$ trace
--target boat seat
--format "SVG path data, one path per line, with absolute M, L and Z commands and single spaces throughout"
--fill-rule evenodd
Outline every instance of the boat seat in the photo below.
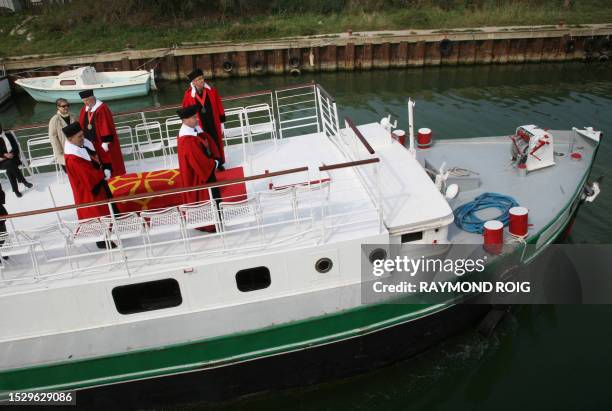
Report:
M 167 147 L 171 150 L 178 147 L 178 133 L 182 124 L 182 120 L 178 117 L 172 117 L 165 120 L 165 125 L 166 139 L 166 143 Z
M 29 255 L 35 274 L 36 279 L 40 274 L 38 263 L 35 253 L 35 247 L 39 245 L 38 241 L 30 240 L 22 236 L 19 236 L 15 233 L 2 233 L 0 236 L 0 261 L 0 280 L 4 280 L 3 272 L 6 264 L 4 257 L 23 255 Z
M 270 134 L 272 139 L 276 142 L 276 123 L 272 114 L 272 111 L 269 104 L 256 104 L 258 105 L 248 106 L 244 109 L 245 120 L 247 124 L 248 130 L 251 136 L 255 136 L 265 134 Z
M 224 140 L 231 140 L 240 138 L 243 139 L 248 133 L 248 128 L 245 122 L 244 113 L 244 107 L 238 107 L 226 110 L 225 109 L 226 121 L 223 126 L 223 130 Z
M 134 159 L 140 159 L 141 157 L 140 152 L 136 148 L 134 141 L 134 137 L 132 129 L 130 126 L 121 126 L 116 128 L 117 134 L 119 138 L 120 145 L 123 156 L 132 155 Z
M 48 136 L 42 137 L 32 138 L 27 141 L 28 164 L 30 168 L 38 172 L 40 167 L 51 166 L 55 166 L 56 173 L 59 169 L 53 154 L 50 140 Z
M 158 121 L 153 121 L 155 122 L 142 123 L 135 125 L 136 141 L 136 146 L 141 155 L 148 153 L 152 153 L 155 157 L 155 153 L 160 151 L 165 158 L 167 153 L 161 126 Z
M 178 233 L 181 239 L 185 242 L 185 235 L 182 217 L 177 207 L 170 207 L 159 209 L 149 210 L 140 212 L 140 216 L 145 223 L 146 228 L 145 232 L 150 248 L 152 244 L 150 236 L 159 235 L 165 235 L 173 233 Z

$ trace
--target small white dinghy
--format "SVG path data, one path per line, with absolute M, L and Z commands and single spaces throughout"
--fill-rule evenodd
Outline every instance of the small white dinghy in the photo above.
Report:
M 102 72 L 96 72 L 95 67 L 82 67 L 77 69 L 66 71 L 56 76 L 50 76 L 20 79 L 14 82 L 24 88 L 36 101 L 45 102 L 54 102 L 59 98 L 64 98 L 70 102 L 80 102 L 79 92 L 88 89 L 94 90 L 96 96 L 104 101 L 134 97 L 147 95 L 150 89 L 156 89 L 153 70 Z

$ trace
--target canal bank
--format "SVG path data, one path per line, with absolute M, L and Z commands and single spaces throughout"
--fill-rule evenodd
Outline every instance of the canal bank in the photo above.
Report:
M 284 74 L 300 75 L 304 72 L 362 70 L 447 65 L 491 64 L 581 60 L 608 60 L 611 46 L 612 24 L 595 24 L 566 26 L 561 24 L 556 26 L 519 26 L 448 30 L 416 30 L 365 32 L 350 32 L 326 35 L 298 37 L 256 42 L 226 42 L 176 45 L 170 48 L 143 50 L 127 50 L 119 52 L 69 56 L 60 55 L 9 57 L 0 62 L 14 79 L 18 76 L 40 76 L 63 71 L 78 65 L 93 65 L 99 71 L 154 69 L 157 78 L 167 80 L 185 79 L 194 66 L 202 68 L 207 78 L 221 78 Z

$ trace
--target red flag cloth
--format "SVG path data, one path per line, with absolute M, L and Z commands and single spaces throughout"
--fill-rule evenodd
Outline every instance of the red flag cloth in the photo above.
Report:
M 66 170 L 72 190 L 75 204 L 77 205 L 91 202 L 107 200 L 108 198 L 104 187 L 100 186 L 96 195 L 92 191 L 96 185 L 103 184 L 104 178 L 104 174 L 102 170 L 95 168 L 92 162 L 71 154 L 65 154 Z M 82 208 L 77 209 L 77 215 L 79 220 L 92 218 L 109 215 L 110 211 L 107 205 L 101 205 Z
M 105 103 L 101 103 L 93 113 L 93 121 L 96 137 L 93 143 L 100 160 L 104 164 L 111 164 L 112 170 L 112 176 L 118 176 L 126 173 L 123 157 L 121 152 L 120 143 L 112 115 L 111 111 Z M 86 123 L 88 114 L 84 105 L 80 112 L 79 121 L 84 131 L 85 131 L 89 122 Z M 109 147 L 108 153 L 102 147 L 103 137 L 110 136 Z
M 136 194 L 152 193 L 182 187 L 182 181 L 179 170 L 174 169 L 125 174 L 121 176 L 113 177 L 108 181 L 113 197 L 119 197 Z M 170 207 L 179 205 L 184 203 L 181 194 L 172 194 L 161 197 L 157 197 L 118 203 L 118 207 L 121 212 L 128 212 Z M 220 187 L 221 196 L 232 200 L 229 201 L 238 201 L 246 199 L 246 187 L 244 183 Z M 242 167 L 237 167 L 220 172 L 218 170 L 216 174 L 218 182 L 220 181 L 243 178 L 244 176 Z
M 192 96 L 192 88 L 191 86 L 185 91 L 182 103 L 183 108 L 198 104 L 203 106 L 207 96 L 208 96 L 213 111 L 212 116 L 214 120 L 214 126 L 217 135 L 216 138 L 222 160 L 225 161 L 223 138 L 221 123 L 225 121 L 225 115 L 223 105 L 220 97 L 215 87 L 213 87 L 206 83 L 203 89 L 203 93 L 200 101 L 199 95 Z M 198 111 L 199 126 L 204 130 L 207 130 L 203 123 L 204 119 L 202 119 Z

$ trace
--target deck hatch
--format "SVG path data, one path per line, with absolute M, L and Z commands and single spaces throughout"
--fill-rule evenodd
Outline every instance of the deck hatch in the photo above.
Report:
M 174 279 L 165 279 L 121 286 L 116 287 L 112 291 L 113 298 L 118 312 L 125 315 L 174 307 L 178 306 L 182 304 L 182 298 L 178 282 Z

